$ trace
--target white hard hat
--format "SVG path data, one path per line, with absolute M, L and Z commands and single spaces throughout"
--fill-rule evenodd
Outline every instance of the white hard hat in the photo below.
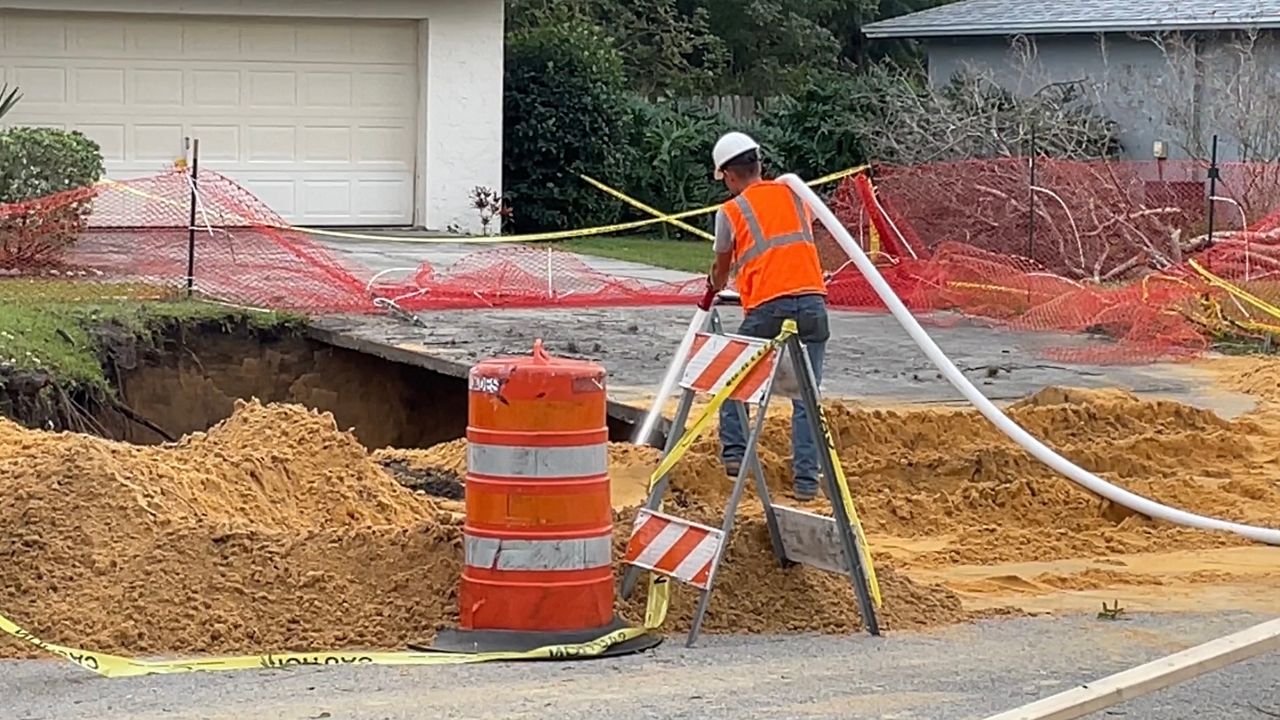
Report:
M 713 149 L 714 176 L 718 180 L 723 178 L 723 169 L 724 165 L 738 156 L 750 151 L 759 150 L 759 144 L 745 133 L 733 131 L 723 135 L 716 143 Z

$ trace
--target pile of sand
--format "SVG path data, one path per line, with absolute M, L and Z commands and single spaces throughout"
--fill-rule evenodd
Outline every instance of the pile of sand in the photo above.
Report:
M 0 510 L 0 612 L 50 639 L 102 650 L 147 653 L 384 644 L 388 639 L 428 633 L 449 611 L 448 596 L 458 573 L 458 532 L 441 527 L 434 504 L 401 488 L 371 460 L 352 435 L 338 431 L 331 415 L 311 413 L 295 406 L 265 406 L 240 403 L 229 420 L 168 447 L 137 447 L 79 435 L 34 432 L 0 419 L 0 490 L 7 499 Z
M 461 568 L 461 520 L 457 503 L 435 501 L 402 488 L 349 433 L 338 431 L 332 416 L 289 405 L 265 405 L 255 402 L 238 404 L 232 417 L 206 432 L 163 447 L 139 447 L 83 436 L 32 431 L 0 419 L 0 489 L 9 500 L 0 507 L 0 612 L 50 641 L 123 654 L 230 653 L 359 647 L 395 648 L 430 639 L 436 629 L 456 624 L 456 588 Z M 735 539 L 707 625 L 707 631 L 758 632 L 854 629 L 859 621 L 847 582 L 818 572 L 776 569 L 759 519 L 747 519 Z M 889 629 L 957 622 L 967 617 L 953 593 L 906 580 L 884 570 Z M 657 458 L 656 450 L 618 446 L 611 452 L 621 472 L 641 479 L 628 487 L 641 489 Z M 694 605 L 692 593 L 676 592 L 667 630 L 686 631 Z M 466 445 L 453 443 L 418 455 L 453 464 Z M 630 532 L 630 513 L 619 516 L 614 539 L 621 546 Z M 0 653 L 30 655 L 30 647 L 5 638 Z M 618 610 L 639 620 L 638 601 Z M 397 453 L 383 452 L 378 460 L 394 459 Z
M 1020 596 L 1133 586 L 1200 585 L 1210 581 L 1258 586 L 1255 566 L 1264 567 L 1266 559 L 1232 553 L 1259 549 L 1234 536 L 1196 531 L 1155 522 L 1091 495 L 1022 451 L 973 410 L 948 408 L 870 408 L 837 404 L 828 408 L 837 444 L 878 563 L 892 584 L 898 579 L 919 581 L 928 587 L 900 592 L 896 604 L 927 608 L 901 619 L 899 624 L 916 624 L 947 616 L 931 599 L 952 608 L 953 595 L 935 587 L 940 582 L 982 609 L 1017 602 Z M 1049 388 L 1008 408 L 1012 419 L 1074 462 L 1122 487 L 1167 504 L 1208 515 L 1262 525 L 1280 526 L 1280 473 L 1276 448 L 1280 425 L 1260 417 L 1230 422 L 1209 411 L 1167 401 L 1139 398 L 1127 392 Z M 712 431 L 673 469 L 671 500 L 681 514 L 715 524 L 731 488 L 717 457 L 717 444 Z M 775 499 L 785 503 L 790 476 L 788 414 L 782 409 L 770 419 L 761 455 Z M 656 461 L 654 453 L 622 444 L 610 453 L 615 488 L 628 477 L 643 480 Z M 744 526 L 760 532 L 761 505 L 749 495 L 743 502 Z M 722 575 L 768 566 L 766 545 L 757 544 L 761 557 Z M 717 587 L 717 598 L 739 592 L 733 582 Z M 1187 565 L 1186 555 L 1206 557 L 1202 565 Z M 1156 557 L 1164 577 L 1146 571 Z M 750 607 L 750 599 L 733 597 L 735 607 Z M 464 443 L 452 443 L 451 451 L 464 453 Z M 833 578 L 812 572 L 820 584 Z
M 1138 517 L 1084 491 L 1021 450 L 972 409 L 869 409 L 835 404 L 828 410 L 834 434 L 863 519 L 871 535 L 905 538 L 951 538 L 944 550 L 911 558 L 916 563 L 983 563 L 1101 555 L 1171 547 L 1209 547 L 1238 542 L 1231 537 L 1180 529 Z M 1213 413 L 1172 402 L 1142 399 L 1119 391 L 1068 391 L 1052 388 L 1009 408 L 1011 418 L 1074 462 L 1129 490 L 1196 512 L 1252 523 L 1275 523 L 1280 513 L 1280 487 L 1255 464 L 1269 439 L 1264 429 L 1248 421 L 1228 422 Z M 675 492 L 708 503 L 720 502 L 727 490 L 717 471 L 714 438 L 698 443 L 689 461 L 672 473 Z M 789 482 L 787 419 L 769 419 L 761 458 L 771 487 L 782 493 Z
M 1218 378 L 1218 383 L 1227 389 L 1248 394 L 1273 403 L 1280 403 L 1280 357 L 1245 356 L 1247 357 L 1216 358 L 1206 365 Z
M 384 469 L 389 463 L 456 481 L 466 464 L 464 440 L 421 451 L 367 451 L 328 414 L 253 402 L 239 404 L 232 417 L 208 431 L 163 447 L 138 447 L 78 435 L 37 432 L 0 421 L 0 612 L 51 641 L 125 654 L 250 652 L 353 647 L 394 648 L 430 639 L 436 629 L 456 624 L 456 590 L 461 568 L 461 504 L 407 491 Z M 1229 582 L 1236 566 L 1206 562 L 1171 574 L 1183 555 L 1251 550 L 1231 536 L 1175 528 L 1123 511 L 1083 491 L 1024 454 L 973 411 L 950 409 L 878 409 L 833 405 L 828 415 L 876 557 L 884 594 L 883 624 L 891 630 L 945 624 L 973 617 L 962 602 L 978 595 L 1031 597 L 1142 585 L 1172 593 L 1172 586 Z M 1280 525 L 1280 488 L 1274 450 L 1280 429 L 1264 419 L 1228 422 L 1210 412 L 1121 393 L 1049 389 L 1010 408 L 1013 419 L 1071 459 L 1130 490 L 1198 512 L 1259 524 Z M 747 496 L 705 626 L 711 632 L 852 631 L 860 622 L 847 579 L 802 567 L 781 571 L 773 559 L 758 500 Z M 712 435 L 700 441 L 674 471 L 667 509 L 693 520 L 718 525 L 730 489 Z M 654 450 L 617 443 L 610 450 L 619 553 L 658 456 Z M 770 419 L 762 453 L 767 479 L 783 503 L 789 479 L 789 435 L 785 413 Z M 666 630 L 687 630 L 696 596 L 677 586 Z M 643 596 L 618 607 L 632 621 L 642 614 Z M 5 639 L 0 652 L 27 654 L 30 648 Z M 1132 559 L 1158 557 L 1161 564 L 1131 568 Z

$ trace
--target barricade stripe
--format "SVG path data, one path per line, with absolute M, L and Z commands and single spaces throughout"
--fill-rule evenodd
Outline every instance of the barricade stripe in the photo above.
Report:
M 723 336 L 700 333 L 695 336 L 695 340 L 685 367 L 682 383 L 686 386 L 706 392 L 710 382 L 703 383 L 699 382 L 705 370 L 719 355 L 727 345 L 727 338 Z
M 680 564 L 693 552 L 699 547 L 707 536 L 706 532 L 696 528 L 682 528 L 684 531 L 682 535 L 654 565 L 655 569 L 680 577 L 676 571 Z
M 650 542 L 646 543 L 643 551 L 638 554 L 634 564 L 653 567 L 684 534 L 684 528 L 668 521 L 664 520 L 660 531 L 655 534 Z
M 584 477 L 608 474 L 608 447 L 604 444 L 564 447 L 543 447 L 509 446 L 468 443 L 468 472 L 494 477 L 545 478 L 561 478 Z
M 713 565 L 713 560 L 709 560 L 688 582 L 692 585 L 705 589 L 710 580 L 710 576 Z
M 652 538 L 652 531 L 649 532 L 642 536 L 642 534 L 651 522 L 656 522 L 653 516 L 645 513 L 640 513 L 637 517 L 628 542 L 627 557 L 631 556 L 633 547 L 640 547 L 642 543 Z
M 711 535 L 702 538 L 695 548 L 682 559 L 672 572 L 673 576 L 688 581 L 696 581 L 697 577 L 708 572 L 719 548 L 719 539 Z
M 663 522 L 650 515 L 642 513 L 637 516 L 637 523 L 628 542 L 624 557 L 624 562 L 635 563 L 639 556 L 649 544 L 665 526 Z
M 714 395 L 723 389 L 734 375 L 744 369 L 759 350 L 767 345 L 768 341 L 751 338 L 701 333 L 696 335 L 682 379 L 682 386 L 705 394 Z M 730 399 L 746 402 L 757 402 L 761 399 L 763 389 L 771 379 L 779 356 L 775 351 L 758 360 L 757 364 L 751 368 L 730 395 Z
M 750 372 L 740 385 L 729 396 L 736 400 L 754 402 L 758 400 L 760 391 L 771 379 L 777 356 L 776 353 L 765 358 L 754 368 Z M 721 389 L 727 381 L 725 377 L 720 384 Z
M 612 540 L 611 533 L 594 538 L 543 540 L 501 539 L 465 535 L 464 540 L 465 564 L 474 567 L 493 570 L 526 571 L 546 571 L 583 570 L 611 566 Z
M 737 340 L 732 340 L 717 350 L 713 350 L 714 355 L 693 382 L 696 387 L 705 387 L 714 388 L 717 383 L 722 383 L 725 376 L 730 373 L 735 366 L 743 357 L 747 350 L 747 344 Z

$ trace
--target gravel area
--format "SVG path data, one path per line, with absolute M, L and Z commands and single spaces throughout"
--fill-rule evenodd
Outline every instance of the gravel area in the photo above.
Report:
M 165 676 L 104 681 L 68 665 L 39 661 L 0 662 L 0 716 L 6 720 L 153 719 L 405 720 L 423 718 L 534 718 L 638 720 L 642 718 L 765 718 L 770 719 L 879 718 L 883 720 L 976 720 L 1269 619 L 1252 613 L 1136 615 L 1124 621 L 1103 621 L 1090 616 L 1028 618 L 985 622 L 931 633 L 868 637 L 709 637 L 692 650 L 676 638 L 649 654 L 627 658 L 556 664 L 533 663 L 411 668 L 369 667 Z M 1268 719 L 1280 712 L 1280 655 L 1273 654 L 1221 670 L 1091 716 L 1165 720 Z

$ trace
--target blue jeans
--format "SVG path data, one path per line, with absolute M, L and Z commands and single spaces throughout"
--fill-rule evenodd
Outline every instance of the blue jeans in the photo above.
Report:
M 824 297 L 819 294 L 779 298 L 762 304 L 747 313 L 738 331 L 740 335 L 763 338 L 773 338 L 779 334 L 784 319 L 796 320 L 800 340 L 808 356 L 817 380 L 821 381 L 826 343 L 830 336 L 828 316 Z M 794 399 L 791 427 L 792 433 L 792 460 L 796 492 L 815 494 L 818 489 L 819 468 L 818 451 L 803 402 Z M 746 451 L 746 431 L 740 421 L 739 412 L 740 403 L 732 401 L 724 404 L 721 409 L 719 422 L 722 457 L 726 464 L 743 462 Z

